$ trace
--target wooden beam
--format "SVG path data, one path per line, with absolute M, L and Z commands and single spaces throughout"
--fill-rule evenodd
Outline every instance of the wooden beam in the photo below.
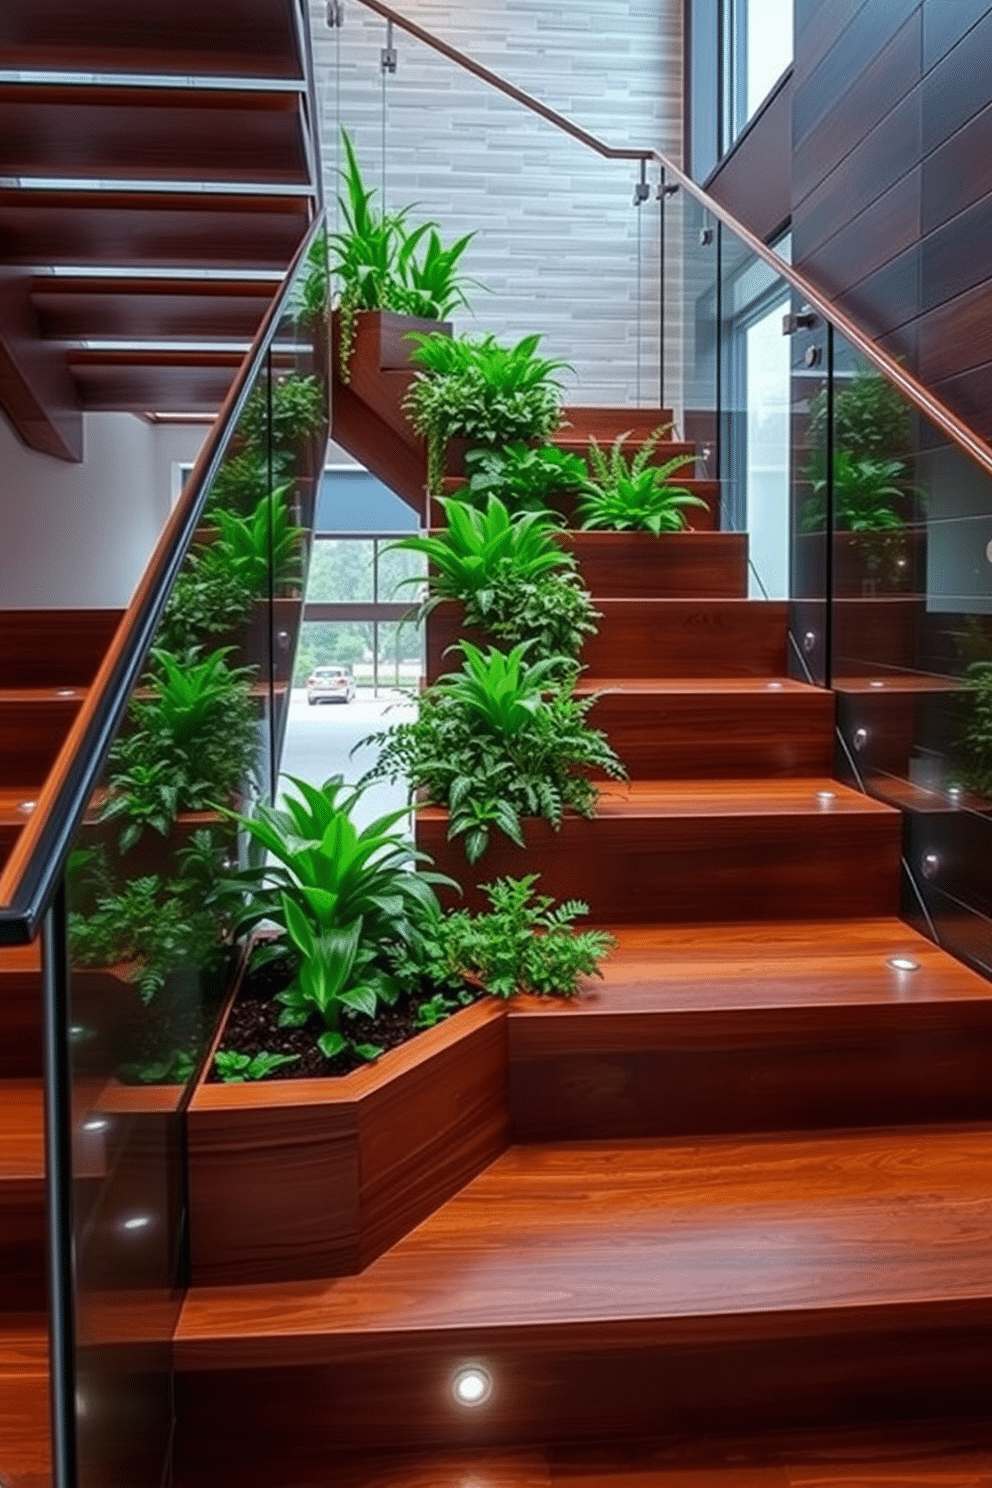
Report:
M 83 419 L 78 393 L 67 364 L 64 351 L 41 340 L 28 294 L 30 275 L 0 265 L 0 405 L 20 439 L 29 447 L 62 460 L 78 462 L 83 459 Z

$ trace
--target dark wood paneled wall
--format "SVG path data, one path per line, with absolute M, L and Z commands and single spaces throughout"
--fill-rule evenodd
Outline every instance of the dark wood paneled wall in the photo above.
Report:
M 804 0 L 797 4 L 792 123 L 793 261 L 814 279 L 987 438 L 992 434 L 992 256 L 987 249 L 992 223 L 992 4 L 985 0 Z

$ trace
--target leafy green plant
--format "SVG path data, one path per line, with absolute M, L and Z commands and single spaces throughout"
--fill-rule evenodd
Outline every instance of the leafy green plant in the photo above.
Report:
M 839 450 L 833 458 L 834 523 L 836 530 L 863 533 L 897 530 L 905 526 L 905 519 L 897 509 L 897 504 L 904 501 L 905 489 L 901 483 L 905 475 L 905 467 L 897 460 L 880 461 L 855 458 L 847 450 Z M 812 493 L 805 504 L 800 522 L 804 532 L 823 531 L 826 523 L 828 484 L 825 475 L 812 479 Z
M 588 595 L 574 575 L 575 560 L 555 542 L 555 519 L 548 511 L 510 515 L 498 497 L 490 496 L 483 511 L 454 498 L 441 501 L 447 527 L 439 533 L 402 539 L 390 547 L 424 554 L 432 565 L 427 580 L 429 595 L 424 612 L 445 598 L 463 603 L 465 625 L 479 628 L 510 645 L 531 641 L 531 657 L 577 656 L 586 635 L 595 630 L 596 613 Z
M 246 402 L 238 426 L 239 432 L 251 448 L 265 450 L 271 445 L 282 454 L 295 448 L 322 427 L 327 417 L 326 397 L 323 385 L 316 375 L 302 376 L 287 374 L 270 382 L 262 378 L 253 389 Z
M 555 374 L 569 366 L 563 360 L 538 356 L 541 335 L 529 335 L 511 347 L 501 346 L 491 334 L 478 339 L 412 333 L 406 338 L 416 345 L 410 360 L 419 370 L 404 405 L 415 432 L 426 438 L 428 447 L 428 489 L 431 496 L 440 493 L 446 445 L 451 438 L 464 438 L 479 446 L 503 446 L 530 439 L 542 439 L 554 431 L 560 420 L 560 387 Z
M 464 640 L 460 646 L 464 659 L 461 671 L 444 676 L 421 697 L 418 718 L 371 737 L 379 749 L 378 763 L 363 780 L 405 778 L 430 801 L 449 808 L 449 839 L 464 836 L 467 860 L 474 862 L 485 852 L 494 825 L 523 847 L 522 817 L 543 817 L 558 829 L 566 808 L 591 816 L 599 792 L 587 773 L 596 769 L 618 779 L 626 773 L 602 733 L 589 728 L 585 718 L 595 698 L 575 699 L 571 691 L 577 669 L 563 656 L 526 661 L 527 645 L 517 645 L 507 656 L 495 649 L 484 653 Z
M 268 594 L 271 585 L 275 590 L 300 581 L 302 528 L 290 524 L 286 498 L 291 486 L 284 485 L 261 498 L 252 513 L 245 518 L 219 509 L 214 516 L 219 530 L 216 539 L 194 557 L 192 565 L 206 581 L 231 575 L 240 589 L 251 599 Z
M 272 1053 L 262 1051 L 254 1055 L 243 1054 L 236 1051 L 219 1049 L 214 1055 L 214 1066 L 220 1080 L 225 1083 L 240 1083 L 263 1079 L 277 1069 L 297 1061 L 300 1056 Z
M 256 714 L 250 691 L 250 668 L 231 669 L 226 663 L 227 647 L 202 658 L 180 659 L 162 648 L 152 650 L 153 665 L 130 704 L 128 729 L 111 750 L 107 798 L 102 811 L 103 819 L 123 818 L 126 823 L 120 839 L 121 852 L 130 850 L 146 826 L 165 835 L 178 813 L 213 809 L 243 789 L 251 777 L 255 750 Z
M 555 907 L 553 898 L 533 893 L 539 875 L 531 874 L 519 879 L 506 878 L 481 886 L 491 905 L 490 912 L 474 915 L 461 909 L 446 916 L 438 927 L 439 951 L 449 973 L 476 978 L 494 995 L 508 997 L 522 991 L 544 995 L 572 996 L 578 992 L 580 976 L 601 975 L 600 963 L 616 943 L 610 935 L 597 931 L 576 932 L 572 927 L 574 919 L 589 913 L 587 904 L 573 899 Z
M 126 1063 L 118 1067 L 116 1072 L 118 1079 L 125 1083 L 152 1085 L 168 1084 L 173 1085 L 186 1085 L 196 1070 L 197 1056 L 193 1051 L 183 1048 L 174 1048 L 159 1058 L 137 1063 Z
M 975 660 L 965 668 L 965 690 L 963 696 L 964 720 L 960 735 L 960 741 L 964 757 L 963 778 L 969 787 L 982 796 L 992 796 L 992 660 Z
M 375 206 L 376 190 L 365 185 L 352 141 L 343 127 L 341 133 L 345 162 L 339 172 L 344 192 L 337 198 L 345 230 L 328 236 L 331 266 L 340 286 L 338 300 L 340 314 L 339 357 L 341 377 L 347 383 L 357 311 L 387 309 L 425 319 L 444 319 L 458 306 L 468 304 L 463 286 L 477 282 L 462 276 L 458 265 L 474 235 L 467 234 L 445 248 L 432 221 L 409 226 L 412 205 L 390 214 Z
M 492 495 L 500 499 L 511 513 L 549 511 L 553 498 L 578 490 L 588 477 L 588 467 L 581 457 L 552 445 L 531 446 L 518 441 L 501 448 L 468 450 L 465 457 L 465 471 L 468 478 L 467 486 L 458 492 L 459 499 L 482 508 Z
M 910 404 L 896 386 L 875 370 L 861 370 L 848 380 L 838 378 L 835 384 L 833 415 L 834 449 L 846 452 L 853 461 L 883 462 L 904 459 L 911 447 L 912 419 Z M 814 449 L 825 449 L 828 408 L 827 395 L 824 388 L 811 403 L 809 436 Z
M 619 435 L 607 455 L 594 438 L 590 441 L 589 455 L 592 477 L 580 483 L 577 510 L 584 530 L 649 531 L 657 536 L 664 532 L 679 532 L 686 528 L 685 507 L 705 508 L 706 503 L 687 489 L 671 483 L 672 474 L 695 461 L 693 455 L 676 456 L 658 466 L 649 462 L 672 425 L 662 425 L 653 432 L 632 458 L 628 459 L 624 447 L 631 432 Z
M 209 522 L 217 510 L 233 511 L 244 515 L 256 509 L 260 501 L 270 494 L 270 456 L 272 468 L 271 479 L 277 485 L 284 484 L 291 472 L 292 456 L 285 451 L 269 450 L 250 443 L 246 447 L 228 455 L 216 473 L 207 498 L 205 519 Z

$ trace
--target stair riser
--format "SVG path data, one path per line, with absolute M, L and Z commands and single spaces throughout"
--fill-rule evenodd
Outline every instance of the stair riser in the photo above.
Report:
M 597 599 L 596 607 L 602 616 L 597 634 L 589 638 L 579 658 L 591 677 L 783 677 L 786 671 L 784 606 L 773 603 L 727 602 L 717 607 L 677 600 Z M 460 605 L 445 602 L 432 612 L 427 627 L 427 677 L 430 682 L 459 665 L 457 655 L 444 656 L 445 651 L 463 637 L 484 646 L 493 644 L 478 632 L 463 629 Z
M 589 724 L 604 731 L 633 779 L 775 777 L 816 775 L 829 776 L 832 769 L 832 699 L 829 693 L 790 695 L 782 691 L 755 695 L 689 694 L 650 695 L 614 692 L 601 695 L 590 712 Z
M 70 699 L 48 699 L 42 702 L 8 702 L 0 706 L 0 780 L 27 786 L 39 786 L 45 781 L 80 706 L 80 698 Z
M 577 558 L 583 582 L 593 596 L 621 598 L 744 598 L 747 592 L 746 539 L 739 534 L 695 532 L 657 538 L 642 534 L 606 533 L 572 533 L 561 541 Z
M 688 1014 L 512 1015 L 509 1020 L 510 1093 L 513 1140 L 521 1142 L 675 1136 L 991 1120 L 992 1096 L 987 1074 L 992 1060 L 992 1004 L 915 1005 L 906 1003 L 879 1007 L 799 1007 Z
M 847 812 L 843 814 L 667 818 L 567 818 L 557 835 L 543 821 L 526 823 L 527 855 L 495 830 L 483 859 L 469 866 L 461 842 L 446 842 L 447 818 L 419 815 L 417 823 L 417 845 L 431 855 L 438 871 L 449 874 L 466 888 L 464 903 L 474 909 L 484 908 L 483 896 L 473 886 L 503 876 L 539 872 L 541 892 L 559 899 L 579 898 L 588 902 L 593 922 L 630 923 L 798 918 L 897 914 L 899 888 L 899 818 Z
M 30 972 L 0 974 L 0 1078 L 38 1078 L 42 1072 L 41 1019 L 41 990 L 39 974 Z
M 689 507 L 684 509 L 686 528 L 684 535 L 714 534 L 720 528 L 720 495 L 718 482 L 686 477 L 677 483 L 707 503 L 703 507 Z M 577 499 L 574 493 L 561 493 L 548 498 L 549 507 L 563 517 L 568 527 L 576 528 L 581 524 L 576 514 Z M 442 495 L 458 497 L 465 483 L 464 474 L 446 476 L 442 482 Z M 430 505 L 430 523 L 431 527 L 444 525 L 444 512 L 433 500 Z
M 480 1445 L 728 1432 L 978 1413 L 986 1408 L 992 1373 L 988 1355 L 988 1304 L 936 1304 L 901 1308 L 851 1309 L 832 1315 L 765 1314 L 761 1319 L 693 1318 L 629 1320 L 482 1332 L 422 1330 L 400 1340 L 351 1335 L 336 1341 L 336 1363 L 187 1374 L 178 1377 L 178 1418 L 186 1439 L 197 1443 L 198 1461 L 214 1460 L 220 1474 L 232 1468 L 232 1452 L 253 1460 L 292 1461 L 297 1471 L 309 1452 L 325 1458 L 329 1440 L 339 1448 Z M 460 1409 L 451 1402 L 450 1381 L 461 1364 L 482 1362 L 495 1380 L 492 1402 L 475 1410 Z M 312 1351 L 302 1338 L 297 1349 L 304 1358 Z M 328 1342 L 314 1343 L 326 1359 Z
M 91 682 L 112 640 L 121 618 L 121 612 L 108 610 L 54 610 L 11 610 L 0 613 L 0 677 L 5 688 L 17 688 L 85 686 Z
M 45 1216 L 43 1183 L 26 1181 L 0 1181 L 0 1309 L 24 1312 L 45 1309 Z

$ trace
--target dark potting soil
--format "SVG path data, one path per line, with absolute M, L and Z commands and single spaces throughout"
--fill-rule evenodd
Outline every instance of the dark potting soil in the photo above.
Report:
M 248 971 L 231 1011 L 220 1048 L 251 1056 L 261 1053 L 297 1055 L 295 1063 L 283 1065 L 263 1079 L 276 1080 L 340 1076 L 367 1065 L 369 1061 L 349 1048 L 328 1060 L 315 1044 L 324 1027 L 318 1016 L 299 1028 L 279 1028 L 278 1021 L 283 1008 L 276 995 L 290 984 L 292 972 L 288 962 L 274 961 L 255 971 Z M 431 1000 L 432 992 L 408 1000 L 399 1008 L 382 1007 L 374 1019 L 358 1014 L 348 1017 L 342 1032 L 355 1043 L 376 1045 L 384 1052 L 402 1045 L 425 1029 L 416 1023 L 419 1006 Z M 464 1002 L 449 993 L 453 1013 L 486 994 L 480 989 L 465 987 Z M 222 1083 L 213 1066 L 208 1075 L 208 1083 Z

